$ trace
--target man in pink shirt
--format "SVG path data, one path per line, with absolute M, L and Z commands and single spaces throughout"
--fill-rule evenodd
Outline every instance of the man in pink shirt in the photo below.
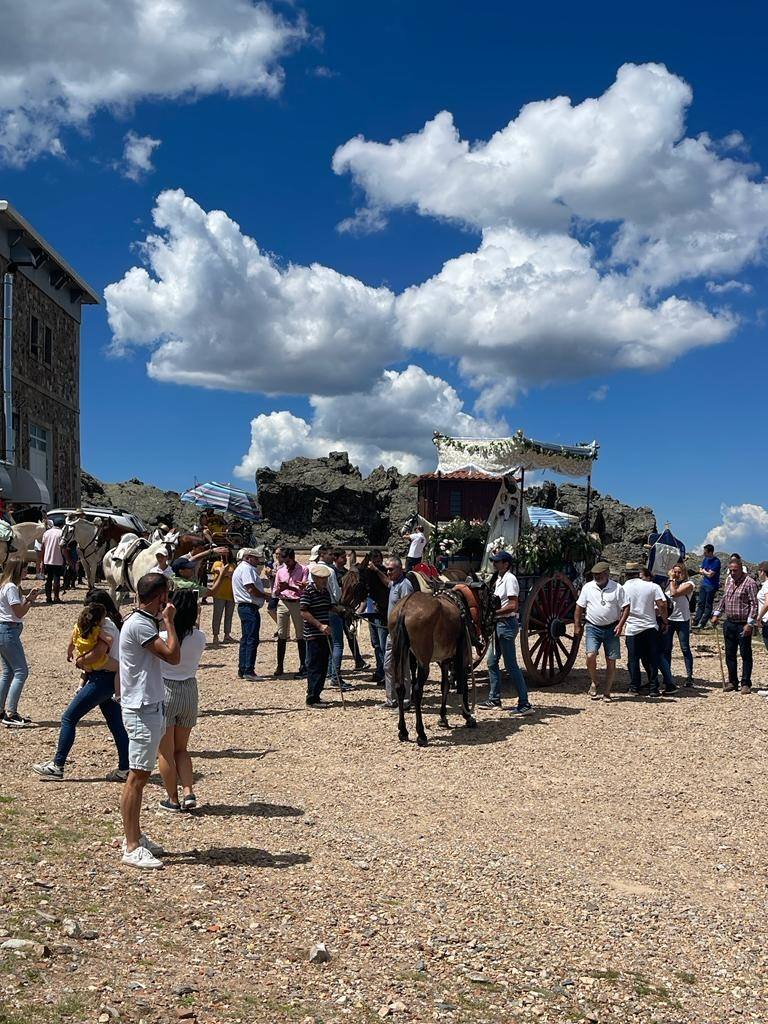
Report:
M 273 676 L 278 677 L 284 675 L 284 661 L 287 644 L 290 634 L 290 625 L 292 621 L 297 642 L 300 663 L 298 677 L 306 675 L 305 660 L 306 645 L 303 636 L 303 622 L 299 602 L 308 581 L 308 569 L 296 561 L 294 548 L 282 548 L 283 562 L 278 569 L 275 576 L 272 591 L 273 596 L 279 599 L 277 614 L 278 637 L 277 642 L 277 666 Z
M 43 564 L 45 575 L 45 584 L 46 604 L 61 603 L 60 594 L 61 579 L 64 572 L 65 561 L 61 546 L 62 530 L 49 522 L 49 526 L 41 538 Z

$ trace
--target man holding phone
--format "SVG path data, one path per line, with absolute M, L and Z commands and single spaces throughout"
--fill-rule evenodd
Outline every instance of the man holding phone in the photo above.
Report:
M 162 669 L 163 662 L 173 665 L 179 664 L 181 649 L 174 625 L 175 607 L 168 602 L 168 579 L 163 575 L 152 571 L 142 577 L 137 584 L 138 609 L 126 620 L 120 633 L 119 654 L 122 717 L 129 739 L 129 773 L 121 798 L 121 811 L 125 835 L 122 863 L 140 869 L 156 869 L 164 867 L 158 857 L 164 851 L 141 832 L 140 813 L 144 789 L 156 763 L 159 745 L 165 731 L 165 688 Z M 161 628 L 168 635 L 166 640 L 160 639 Z

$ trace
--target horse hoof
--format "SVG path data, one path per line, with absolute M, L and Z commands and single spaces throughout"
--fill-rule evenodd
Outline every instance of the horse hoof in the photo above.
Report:
M 466 722 L 466 727 L 469 728 L 477 728 L 477 721 L 473 718 L 469 718 Z
M 406 731 L 405 733 L 401 732 L 399 734 L 399 741 L 402 742 L 407 742 L 409 738 L 408 734 Z
M 451 728 L 447 719 L 440 719 L 438 723 L 440 727 L 447 729 Z
M 428 741 L 426 737 L 421 737 L 420 735 L 417 739 L 417 742 L 418 746 L 422 747 L 426 747 L 428 745 Z

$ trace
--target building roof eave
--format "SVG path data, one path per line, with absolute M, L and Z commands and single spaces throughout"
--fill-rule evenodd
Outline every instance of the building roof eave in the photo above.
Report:
M 46 253 L 50 260 L 59 266 L 82 293 L 82 302 L 88 304 L 100 304 L 100 297 L 71 266 L 34 228 L 7 200 L 0 199 L 0 212 L 4 214 L 38 246 Z

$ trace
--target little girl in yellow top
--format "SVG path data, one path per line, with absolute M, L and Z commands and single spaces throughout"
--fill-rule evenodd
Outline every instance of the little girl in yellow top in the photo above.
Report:
M 100 628 L 106 614 L 105 607 L 99 604 L 93 603 L 84 607 L 77 620 L 68 649 L 68 660 L 75 660 L 93 651 L 100 637 Z M 88 672 L 101 670 L 105 666 L 108 660 L 108 654 L 106 654 L 88 666 Z

